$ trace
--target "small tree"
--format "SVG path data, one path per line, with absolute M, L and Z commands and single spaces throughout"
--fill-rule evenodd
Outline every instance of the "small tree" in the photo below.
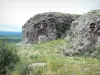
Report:
M 5 75 L 8 70 L 14 70 L 12 69 L 16 66 L 15 65 L 19 60 L 19 58 L 16 52 L 16 46 L 14 45 L 4 43 L 0 42 L 0 75 Z

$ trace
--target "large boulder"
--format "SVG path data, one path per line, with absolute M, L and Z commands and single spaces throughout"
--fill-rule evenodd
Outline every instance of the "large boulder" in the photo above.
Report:
M 74 21 L 72 23 L 71 30 L 69 31 L 69 35 L 67 36 L 67 40 L 69 40 L 73 45 L 73 50 L 76 51 L 80 51 L 78 52 L 83 53 L 87 51 L 91 48 L 95 48 L 96 46 L 100 46 L 100 10 L 95 10 L 88 12 L 88 13 L 83 15 Z
M 64 38 L 66 33 L 67 32 L 65 31 L 70 29 L 70 24 L 71 26 L 72 21 L 79 17 L 81 15 L 74 15 L 61 13 L 53 12 L 50 12 L 46 13 L 38 14 L 32 17 L 23 25 L 22 30 L 23 36 L 23 40 L 26 44 L 29 43 L 40 43 L 48 41 L 57 39 L 58 38 Z

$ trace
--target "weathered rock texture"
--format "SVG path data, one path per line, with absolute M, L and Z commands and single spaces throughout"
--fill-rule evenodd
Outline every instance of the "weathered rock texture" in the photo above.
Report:
M 73 50 L 76 51 L 80 51 L 78 52 L 83 53 L 90 49 L 91 47 L 94 48 L 95 48 L 95 46 L 99 45 L 100 47 L 100 10 L 94 10 L 92 11 L 91 11 L 86 14 L 85 14 L 74 21 L 72 23 L 71 29 L 69 33 L 69 36 L 67 36 L 67 40 L 69 38 L 70 41 L 73 45 Z
M 79 17 L 79 15 L 73 15 L 60 13 L 54 12 L 47 12 L 49 13 L 44 13 L 35 15 L 35 16 L 30 18 L 24 25 L 22 28 L 23 37 L 23 41 L 26 43 L 37 43 L 46 42 L 52 40 L 54 40 L 58 38 L 64 38 L 65 36 L 66 29 L 67 30 L 71 29 L 70 28 L 70 24 L 71 26 L 72 21 Z

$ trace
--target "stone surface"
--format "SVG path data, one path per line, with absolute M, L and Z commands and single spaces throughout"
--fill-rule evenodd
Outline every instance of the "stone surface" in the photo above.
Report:
M 76 51 L 72 49 L 67 49 L 64 51 L 64 55 L 69 56 L 74 56 L 80 54 L 80 52 L 78 51 Z
M 38 62 L 36 63 L 30 64 L 29 67 L 30 71 L 34 72 L 35 73 L 34 71 L 38 69 L 45 69 L 46 66 L 47 68 L 47 63 L 42 62 Z
M 22 28 L 23 38 L 24 43 L 40 43 L 48 41 L 54 40 L 58 38 L 64 38 L 66 33 L 65 32 L 70 29 L 70 26 L 72 22 L 73 21 L 81 15 L 74 15 L 61 13 L 55 12 L 50 12 L 46 13 L 38 14 L 32 17 L 24 24 Z
M 88 12 L 88 13 L 83 15 L 74 21 L 72 23 L 71 30 L 69 32 L 68 38 L 71 43 L 73 43 L 73 48 L 74 46 L 73 50 L 80 51 L 78 52 L 83 53 L 87 51 L 87 49 L 88 51 L 90 47 L 96 47 L 94 46 L 99 45 L 100 47 L 100 10 L 95 10 Z
M 38 43 L 41 43 L 49 41 L 48 37 L 45 35 L 39 35 L 38 38 Z
M 30 68 L 41 67 L 43 67 L 47 65 L 47 63 L 39 62 L 38 63 L 34 63 L 29 65 Z

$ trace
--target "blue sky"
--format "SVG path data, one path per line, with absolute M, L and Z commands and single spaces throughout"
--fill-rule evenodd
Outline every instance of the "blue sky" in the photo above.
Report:
M 91 10 L 100 9 L 100 0 L 0 0 L 0 31 L 21 31 L 21 27 L 23 26 L 28 19 L 38 13 L 48 12 L 52 11 L 51 12 L 55 11 L 53 12 L 61 12 L 75 14 L 83 14 Z

